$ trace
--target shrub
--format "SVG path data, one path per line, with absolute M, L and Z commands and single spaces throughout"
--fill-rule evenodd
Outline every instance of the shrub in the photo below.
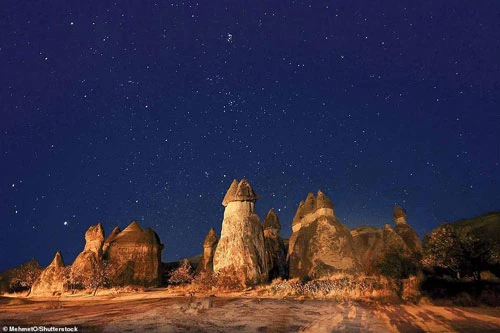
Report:
M 174 284 L 182 284 L 191 283 L 193 280 L 193 274 L 194 276 L 193 270 L 188 260 L 184 259 L 183 261 L 182 259 L 180 266 L 176 269 L 172 271 L 169 279 L 169 283 Z

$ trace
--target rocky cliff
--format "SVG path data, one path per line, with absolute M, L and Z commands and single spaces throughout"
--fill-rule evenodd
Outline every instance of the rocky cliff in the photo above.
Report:
M 289 242 L 289 247 L 287 259 L 289 266 L 289 273 L 292 278 L 297 277 L 302 279 L 322 277 L 337 272 L 356 272 L 361 268 L 353 247 L 353 242 L 351 234 L 347 227 L 340 222 L 335 216 L 333 203 L 319 190 L 316 196 L 309 192 L 305 201 L 301 201 L 292 223 L 293 232 Z
M 235 179 L 227 191 L 222 203 L 225 207 L 220 240 L 217 245 L 214 255 L 213 261 L 214 271 L 223 274 L 231 275 L 240 279 L 242 284 L 249 285 L 257 284 L 268 280 L 269 260 L 265 247 L 264 234 L 260 220 L 254 210 L 254 206 L 258 197 L 245 179 L 243 179 L 239 182 Z

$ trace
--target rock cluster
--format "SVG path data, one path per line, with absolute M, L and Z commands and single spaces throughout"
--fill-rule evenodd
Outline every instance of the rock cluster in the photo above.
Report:
M 390 224 L 385 224 L 384 230 L 374 227 L 361 226 L 350 231 L 353 238 L 355 248 L 366 273 L 370 274 L 377 271 L 377 265 L 383 260 L 386 255 L 392 251 L 396 251 L 403 256 L 409 258 L 417 258 L 422 252 L 422 246 L 419 238 L 415 231 L 406 223 L 406 211 L 400 206 L 394 206 L 393 218 L 395 225 L 394 229 Z
M 349 229 L 335 217 L 333 203 L 319 190 L 316 197 L 310 192 L 305 201 L 301 201 L 292 223 L 293 232 L 289 242 L 289 247 L 287 259 L 289 266 L 289 273 L 292 278 L 296 277 L 302 279 L 323 277 L 336 272 L 355 272 L 359 270 L 360 266 L 353 244 L 353 240 Z
M 133 284 L 149 286 L 160 284 L 160 279 L 161 252 L 163 248 L 158 236 L 151 228 L 143 230 L 137 222 L 133 222 L 121 232 L 117 226 L 106 240 L 101 222 L 90 227 L 85 234 L 85 247 L 70 267 L 65 267 L 61 254 L 57 252 L 54 259 L 50 265 L 44 269 L 42 273 L 32 286 L 32 295 L 39 296 L 48 296 L 63 292 L 67 286 L 67 281 L 72 278 L 72 283 L 80 283 L 100 269 L 100 264 L 106 259 L 109 263 L 106 273 L 112 285 L 120 285 Z
M 225 207 L 222 225 L 221 236 L 216 248 L 213 259 L 213 269 L 220 274 L 236 277 L 239 279 L 242 285 L 254 285 L 268 280 L 269 264 L 270 261 L 265 246 L 263 228 L 259 218 L 254 210 L 254 205 L 258 197 L 253 190 L 247 180 L 243 179 L 240 181 L 234 180 L 227 192 L 222 203 Z
M 36 296 L 52 296 L 56 295 L 60 293 L 64 290 L 65 276 L 65 265 L 61 253 L 57 251 L 54 258 L 50 264 L 44 269 L 38 278 L 33 284 L 32 288 L 31 295 Z

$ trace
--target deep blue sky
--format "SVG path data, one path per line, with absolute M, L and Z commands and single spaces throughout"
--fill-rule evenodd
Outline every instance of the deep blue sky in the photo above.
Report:
M 143 227 L 153 227 L 165 245 L 164 262 L 198 254 L 206 232 L 213 226 L 220 233 L 223 209 L 220 203 L 233 178 L 247 178 L 261 198 L 255 207 L 262 218 L 272 206 L 279 212 L 283 236 L 291 235 L 291 221 L 299 201 L 321 188 L 334 201 L 337 217 L 349 227 L 368 224 L 378 226 L 390 222 L 395 202 L 407 208 L 409 222 L 421 236 L 440 223 L 500 209 L 500 3 L 496 1 L 367 1 L 355 3 L 351 1 L 259 1 L 161 2 L 127 1 L 122 3 L 49 1 L 1 1 L 0 16 L 0 271 L 35 257 L 45 266 L 59 248 L 68 264 L 84 246 L 84 230 L 101 220 L 108 234 L 115 225 L 125 226 L 137 219 Z

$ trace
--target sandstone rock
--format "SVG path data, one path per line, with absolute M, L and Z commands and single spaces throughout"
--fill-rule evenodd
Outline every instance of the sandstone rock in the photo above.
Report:
M 110 235 L 108 236 L 104 242 L 103 247 L 103 253 L 105 253 L 107 249 L 108 248 L 110 243 L 121 231 L 122 230 L 118 227 L 120 226 L 116 226 L 112 231 Z
M 239 278 L 242 284 L 251 285 L 267 281 L 270 261 L 265 248 L 264 235 L 262 226 L 259 218 L 254 211 L 254 205 L 258 197 L 245 179 L 238 182 L 234 180 L 227 192 L 222 203 L 225 206 L 224 217 L 222 225 L 221 236 L 216 248 L 213 259 L 214 271 L 223 274 L 229 274 Z
M 158 285 L 160 281 L 161 252 L 164 247 L 156 233 L 150 228 L 143 230 L 138 223 L 134 221 L 126 228 L 120 232 L 115 227 L 116 232 L 106 239 L 107 247 L 104 256 L 110 263 L 112 269 L 111 278 L 113 284 L 118 285 L 136 284 L 137 285 Z
M 384 247 L 383 231 L 379 228 L 368 226 L 361 226 L 350 231 L 353 238 L 353 244 L 360 262 L 365 270 L 365 273 L 370 274 L 374 273 L 376 270 L 376 265 L 380 259 L 383 253 Z
M 280 235 L 281 225 L 278 217 L 275 211 L 272 208 L 268 213 L 263 224 L 265 245 L 266 251 L 270 260 L 269 277 L 271 280 L 279 277 L 286 278 L 287 276 L 286 253 L 287 254 L 285 245 Z
M 402 207 L 398 205 L 397 204 L 394 208 L 393 213 L 393 219 L 396 223 L 396 225 L 399 224 L 406 224 L 406 210 Z
M 38 279 L 34 283 L 32 287 L 31 295 L 36 296 L 53 296 L 60 293 L 64 292 L 65 272 L 65 265 L 61 253 L 57 251 L 53 260 L 42 272 Z
M 224 198 L 222 202 L 223 206 L 227 206 L 229 202 L 236 201 L 246 201 L 255 203 L 259 196 L 255 193 L 246 179 L 242 179 L 239 183 L 236 179 L 234 179 Z
M 347 227 L 337 220 L 334 213 L 333 203 L 319 190 L 316 197 L 310 192 L 305 201 L 301 201 L 292 223 L 293 233 L 289 242 L 288 259 L 290 277 L 297 277 L 302 279 L 322 277 L 337 272 L 357 272 L 360 267 L 353 245 L 353 240 L 350 232 Z
M 419 237 L 417 233 L 407 224 L 406 219 L 406 212 L 403 208 L 399 206 L 395 206 L 394 209 L 393 218 L 396 224 L 394 230 L 397 234 L 401 236 L 408 248 L 412 253 L 412 254 L 419 255 L 422 253 L 422 245 Z
M 200 262 L 197 266 L 197 272 L 213 272 L 213 259 L 218 240 L 215 230 L 212 227 L 207 234 L 204 240 L 203 247 L 203 254 L 202 258 Z
M 102 260 L 102 248 L 104 241 L 104 231 L 100 222 L 98 224 L 89 228 L 85 234 L 85 238 L 86 242 L 84 249 L 76 258 L 71 267 L 71 274 L 75 277 L 79 277 L 84 276 L 95 269 L 95 265 Z

